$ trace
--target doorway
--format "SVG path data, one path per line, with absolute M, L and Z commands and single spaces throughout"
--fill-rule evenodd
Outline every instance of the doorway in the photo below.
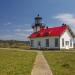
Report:
M 64 48 L 69 49 L 69 41 L 65 41 L 65 45 L 66 47 Z

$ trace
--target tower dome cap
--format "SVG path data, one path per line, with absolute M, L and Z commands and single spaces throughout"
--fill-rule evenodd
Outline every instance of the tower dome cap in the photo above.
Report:
M 39 14 L 34 18 L 37 19 L 42 19 L 42 18 Z

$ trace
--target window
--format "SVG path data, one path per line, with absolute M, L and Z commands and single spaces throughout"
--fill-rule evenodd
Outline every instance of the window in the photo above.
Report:
M 38 46 L 41 46 L 41 42 L 39 40 L 38 42 Z
M 58 38 L 55 38 L 55 47 L 58 47 Z
M 46 39 L 46 47 L 49 47 L 49 39 Z
M 72 47 L 72 38 L 70 41 L 70 47 Z
M 64 48 L 64 39 L 62 39 L 62 45 Z
M 69 41 L 66 41 L 66 45 L 69 45 Z
M 35 41 L 31 40 L 31 46 L 33 47 L 34 42 Z

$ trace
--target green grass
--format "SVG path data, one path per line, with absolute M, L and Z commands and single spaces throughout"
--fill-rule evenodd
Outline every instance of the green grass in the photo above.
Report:
M 0 49 L 0 75 L 31 75 L 31 72 L 33 65 L 35 59 L 36 53 L 32 52 L 18 51 L 13 50 L 15 51 L 12 50 L 8 50 Z
M 45 56 L 51 69 L 52 69 L 53 75 L 75 75 L 75 52 L 44 52 L 44 56 Z

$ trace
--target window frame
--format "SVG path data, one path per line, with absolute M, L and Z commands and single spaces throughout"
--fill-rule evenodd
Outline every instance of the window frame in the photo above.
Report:
M 57 38 L 55 38 L 55 47 L 58 47 L 59 45 L 59 39 Z
M 68 45 L 69 45 L 69 41 L 65 41 L 65 44 Z
M 38 46 L 41 46 L 41 41 L 38 41 Z
M 34 40 L 31 40 L 31 47 L 35 46 L 34 45 Z
M 62 47 L 64 47 L 64 38 L 62 38 Z
M 49 47 L 49 39 L 45 39 L 46 41 L 46 47 Z
M 72 47 L 72 39 L 70 39 L 70 47 Z

